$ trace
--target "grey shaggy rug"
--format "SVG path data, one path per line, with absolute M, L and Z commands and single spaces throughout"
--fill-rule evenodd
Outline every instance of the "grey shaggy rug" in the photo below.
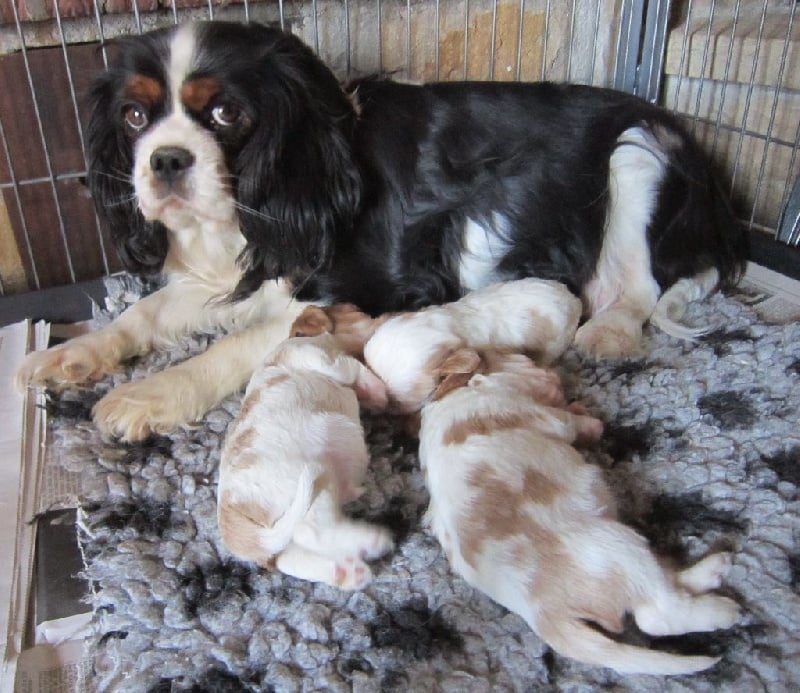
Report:
M 221 547 L 215 520 L 215 487 L 220 446 L 241 398 L 232 395 L 195 427 L 133 445 L 104 444 L 88 419 L 91 406 L 113 383 L 141 377 L 204 348 L 214 335 L 194 336 L 169 353 L 149 355 L 91 390 L 52 395 L 50 421 L 63 464 L 83 473 L 80 538 L 93 593 L 96 682 L 102 691 L 450 691 L 783 691 L 800 690 L 799 500 L 800 472 L 800 325 L 765 325 L 745 303 L 720 295 L 692 308 L 687 321 L 716 325 L 715 331 L 697 344 L 682 343 L 648 327 L 646 358 L 597 364 L 568 351 L 560 365 L 569 391 L 607 424 L 603 442 L 586 456 L 604 469 L 617 497 L 624 519 L 649 538 L 656 551 L 690 562 L 714 549 L 729 548 L 736 557 L 724 591 L 742 603 L 746 617 L 731 631 L 653 640 L 629 626 L 625 640 L 677 652 L 721 654 L 723 660 L 708 672 L 687 678 L 624 677 L 605 669 L 584 666 L 554 654 L 523 622 L 453 576 L 437 542 L 419 526 L 428 499 L 412 441 L 404 437 L 389 419 L 377 417 L 365 420 L 372 457 L 366 494 L 348 512 L 391 527 L 397 550 L 374 566 L 377 579 L 362 592 L 344 592 L 265 571 L 231 558 Z M 104 323 L 143 291 L 133 279 L 110 279 L 108 305 L 95 319 Z

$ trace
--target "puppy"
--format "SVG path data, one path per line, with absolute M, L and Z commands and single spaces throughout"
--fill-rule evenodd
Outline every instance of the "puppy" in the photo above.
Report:
M 641 631 L 661 636 L 731 627 L 738 619 L 739 607 L 730 599 L 705 592 L 718 587 L 732 560 L 727 553 L 712 554 L 687 570 L 676 573 L 661 566 L 642 537 L 615 519 L 613 500 L 599 468 L 586 463 L 572 445 L 578 438 L 587 442 L 600 437 L 603 424 L 588 416 L 551 405 L 560 401 L 557 393 L 541 384 L 546 378 L 529 362 L 529 378 L 522 377 L 523 365 L 517 360 L 515 372 L 490 372 L 473 375 L 468 384 L 425 404 L 422 413 L 419 453 L 431 498 L 426 518 L 456 573 L 508 609 L 520 615 L 540 637 L 558 653 L 592 665 L 609 667 L 621 673 L 687 674 L 711 667 L 719 658 L 700 656 L 680 656 L 619 643 L 606 634 L 622 632 L 622 615 L 631 611 Z
M 312 50 L 291 34 L 255 23 L 190 23 L 115 40 L 109 70 L 98 78 L 90 94 L 91 115 L 87 130 L 88 183 L 98 210 L 128 271 L 161 275 L 166 285 L 100 331 L 31 356 L 19 372 L 19 384 L 67 386 L 104 376 L 125 359 L 170 345 L 189 332 L 222 327 L 231 333 L 203 354 L 140 381 L 120 385 L 98 402 L 93 418 L 102 432 L 131 441 L 196 420 L 224 397 L 242 387 L 302 309 L 291 298 L 321 304 L 352 302 L 372 315 L 447 302 L 493 283 L 531 276 L 560 280 L 582 299 L 587 320 L 576 334 L 576 346 L 592 356 L 610 358 L 631 354 L 640 347 L 642 324 L 649 320 L 672 334 L 690 337 L 698 333 L 676 323 L 687 303 L 739 278 L 747 256 L 746 232 L 736 221 L 706 159 L 673 115 L 632 95 L 587 86 L 466 82 L 414 85 L 379 79 L 360 80 L 345 88 Z
M 472 292 L 455 302 L 389 318 L 376 328 L 364 347 L 364 356 L 368 366 L 385 382 L 392 412 L 409 414 L 419 410 L 428 395 L 435 393 L 443 372 L 450 372 L 449 384 L 454 382 L 453 373 L 457 363 L 465 368 L 460 385 L 464 384 L 474 372 L 477 364 L 475 350 L 525 351 L 541 365 L 548 365 L 561 355 L 572 342 L 581 312 L 581 303 L 559 282 L 534 279 L 523 279 L 493 285 Z M 460 359 L 462 347 L 469 347 Z
M 369 458 L 359 417 L 359 402 L 380 410 L 386 405 L 385 389 L 380 380 L 356 360 L 342 352 L 328 333 L 311 338 L 289 339 L 277 348 L 254 374 L 246 391 L 240 415 L 232 424 L 222 452 L 218 488 L 218 521 L 223 543 L 235 556 L 303 579 L 330 584 L 345 589 L 359 589 L 371 581 L 371 572 L 364 560 L 378 558 L 393 547 L 388 531 L 377 526 L 344 518 L 340 506 L 360 496 Z

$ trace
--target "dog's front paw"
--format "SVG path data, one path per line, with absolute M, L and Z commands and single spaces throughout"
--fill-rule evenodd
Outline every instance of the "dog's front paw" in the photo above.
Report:
M 575 347 L 585 355 L 597 359 L 617 359 L 637 355 L 641 348 L 642 324 L 622 311 L 609 310 L 592 318 L 577 330 L 574 340 Z
M 102 350 L 84 341 L 76 339 L 46 350 L 34 352 L 28 355 L 16 374 L 16 382 L 18 389 L 23 390 L 29 386 L 43 386 L 56 389 L 75 384 L 95 380 L 112 371 L 119 362 L 113 353 L 102 354 Z
M 207 409 L 198 400 L 195 383 L 189 378 L 172 370 L 159 373 L 139 381 L 119 385 L 96 404 L 93 411 L 94 421 L 101 433 L 108 438 L 114 437 L 126 442 L 142 440 L 153 434 L 166 434 L 201 417 Z

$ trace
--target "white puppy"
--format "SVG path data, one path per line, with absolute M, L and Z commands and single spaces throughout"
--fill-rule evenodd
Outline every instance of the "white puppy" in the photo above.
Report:
M 326 583 L 346 589 L 361 588 L 371 580 L 371 572 L 364 559 L 375 559 L 393 548 L 387 529 L 343 517 L 340 506 L 360 496 L 369 457 L 359 416 L 359 401 L 378 410 L 387 405 L 383 383 L 357 360 L 343 353 L 328 333 L 314 337 L 289 339 L 277 347 L 252 377 L 245 394 L 240 415 L 231 426 L 222 452 L 218 490 L 218 520 L 223 543 L 235 555 L 304 579 Z
M 643 537 L 616 520 L 613 501 L 600 469 L 587 463 L 571 445 L 576 439 L 595 440 L 601 435 L 602 422 L 583 414 L 581 406 L 557 407 L 559 398 L 552 388 L 552 371 L 544 374 L 529 361 L 530 378 L 523 377 L 524 366 L 517 358 L 513 372 L 490 372 L 503 362 L 490 363 L 488 374 L 473 375 L 468 384 L 426 404 L 422 411 L 419 453 L 431 498 L 427 519 L 453 567 L 467 582 L 525 619 L 532 629 L 558 653 L 594 665 L 611 667 L 621 673 L 685 674 L 711 667 L 719 658 L 700 656 L 681 656 L 615 642 L 602 631 L 621 632 L 623 614 L 631 612 L 642 631 L 659 636 L 727 628 L 736 622 L 740 609 L 730 598 L 704 593 L 718 586 L 732 559 L 725 553 L 712 554 L 684 572 L 676 573 L 661 566 Z M 444 381 L 453 374 L 441 373 L 436 376 Z M 457 367 L 456 379 L 463 377 L 463 368 Z
M 471 292 L 456 302 L 391 317 L 377 328 L 364 347 L 364 356 L 368 366 L 386 383 L 391 409 L 397 413 L 411 413 L 419 409 L 426 396 L 434 392 L 433 384 L 448 358 L 461 347 L 468 347 L 479 350 L 496 349 L 525 352 L 542 365 L 550 364 L 563 353 L 572 342 L 581 313 L 581 302 L 563 285 L 554 281 L 535 279 L 523 279 L 497 284 Z

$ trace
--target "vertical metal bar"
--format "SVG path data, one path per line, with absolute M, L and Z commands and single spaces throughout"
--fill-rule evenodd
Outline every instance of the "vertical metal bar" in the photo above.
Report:
M 411 4 L 410 0 L 406 0 L 406 48 L 407 70 L 407 78 L 412 79 L 412 61 L 411 38 Z
M 383 76 L 383 53 L 382 30 L 382 9 L 381 0 L 377 0 L 377 10 L 378 32 L 378 55 L 379 75 Z
M 711 149 L 711 158 L 715 156 L 717 147 L 724 106 L 725 98 L 729 81 L 735 36 L 740 14 L 740 9 L 741 1 L 737 0 L 734 10 L 729 39 L 729 43 L 721 89 L 720 98 L 717 113 Z
M 13 190 L 20 220 L 22 227 L 22 233 L 33 276 L 35 290 L 41 288 L 41 285 L 37 269 L 24 210 L 19 189 L 19 185 L 14 168 L 3 123 L 2 117 L 0 115 L 0 140 L 2 143 Z
M 574 41 L 575 13 L 576 15 L 576 0 L 572 0 L 569 25 L 569 30 L 568 34 L 569 38 L 569 42 L 567 54 L 567 62 L 565 79 L 570 82 L 571 78 L 571 69 Z
M 494 0 L 492 10 L 492 21 L 490 45 L 489 60 L 489 79 L 493 82 L 495 75 L 496 44 L 497 22 L 497 10 L 498 0 Z
M 34 109 L 35 118 L 42 147 L 53 198 L 56 208 L 60 233 L 66 254 L 66 258 L 70 279 L 74 283 L 76 279 L 67 238 L 63 212 L 61 206 L 51 159 L 44 132 L 35 86 L 33 81 L 27 49 L 16 4 L 12 1 L 11 6 L 13 11 L 18 38 L 20 42 L 21 53 Z
M 244 12 L 244 21 L 249 24 L 250 19 L 249 4 L 249 0 L 244 0 L 243 4 Z M 177 15 L 175 5 L 175 0 L 172 0 L 173 16 L 177 25 Z
M 138 4 L 138 0 L 133 0 L 132 8 L 134 12 L 135 21 L 136 23 L 137 31 L 140 35 L 142 32 L 142 26 L 140 14 Z
M 440 4 L 439 0 L 436 0 L 435 9 L 435 42 L 436 46 L 435 53 L 435 77 L 436 81 L 440 81 L 440 23 L 441 19 L 440 14 Z
M 716 8 L 716 0 L 712 0 L 709 12 L 705 41 L 701 66 L 698 82 L 694 114 L 692 120 L 692 134 L 696 131 L 699 115 L 701 103 L 702 93 L 706 77 L 706 67 L 708 59 L 711 38 L 711 34 Z
M 644 28 L 644 40 L 642 46 L 635 93 L 653 104 L 658 100 L 666 46 L 666 39 L 670 8 L 670 0 L 650 0 L 647 6 L 646 17 Z
M 469 26 L 470 4 L 469 0 L 465 0 L 465 12 L 464 35 L 464 68 L 463 79 L 468 80 L 468 56 L 469 34 Z
M 757 206 L 760 198 L 768 153 L 773 137 L 773 132 L 778 103 L 786 65 L 789 47 L 791 43 L 793 25 L 795 13 L 791 11 L 789 18 L 777 77 L 774 89 L 771 110 L 766 132 L 766 136 L 757 179 L 753 205 L 749 221 L 749 228 L 753 226 Z M 788 179 L 791 173 L 790 169 L 786 174 Z
M 285 30 L 285 21 L 284 8 L 284 4 L 283 0 L 279 0 L 278 4 L 279 6 L 279 18 L 280 26 L 281 30 Z M 209 0 L 209 4 L 210 2 L 212 0 Z
M 691 24 L 692 10 L 692 0 L 688 0 L 687 9 L 687 13 L 684 26 L 681 49 L 681 54 L 676 83 L 675 94 L 673 102 L 672 110 L 676 112 L 678 108 L 679 94 L 681 88 L 686 57 L 688 53 L 688 43 L 689 29 Z
M 350 18 L 349 1 L 345 0 L 344 3 L 345 23 L 346 45 L 346 75 L 349 79 L 351 72 L 351 35 Z
M 524 22 L 525 16 L 525 0 L 520 0 L 519 7 L 519 21 L 518 30 L 517 53 L 517 59 L 515 75 L 516 82 L 521 80 L 523 54 Z
M 731 193 L 733 193 L 738 172 L 742 147 L 745 138 L 746 128 L 752 96 L 755 84 L 755 79 L 761 48 L 764 28 L 768 6 L 768 0 L 764 0 L 762 10 L 756 42 L 756 49 L 745 101 L 741 127 L 735 156 L 730 189 Z
M 55 17 L 59 34 L 62 51 L 62 55 L 66 71 L 68 85 L 75 122 L 75 127 L 78 135 L 82 156 L 84 163 L 84 169 L 88 168 L 88 164 L 86 160 L 86 153 L 85 143 L 82 130 L 77 97 L 73 79 L 73 75 L 68 55 L 67 46 L 60 15 L 59 0 L 54 0 Z M 105 273 L 109 274 L 109 265 L 101 228 L 99 218 L 95 215 L 96 230 L 103 261 Z
M 208 3 L 208 16 L 209 20 L 214 20 L 214 10 L 212 0 L 208 0 L 207 5 Z M 283 29 L 283 25 L 281 24 L 281 25 Z
M 547 48 L 549 32 L 550 12 L 551 9 L 550 4 L 550 0 L 547 0 L 545 7 L 545 16 L 542 53 L 541 77 L 542 81 L 546 79 L 547 71 Z
M 594 28 L 594 34 L 591 65 L 590 70 L 590 84 L 595 84 L 595 75 L 597 55 L 597 48 L 600 31 L 600 27 L 601 9 L 603 5 L 603 1 L 599 0 L 596 4 L 596 12 Z
M 631 93 L 636 93 L 636 82 L 640 41 L 643 23 L 644 0 L 626 0 L 623 5 L 622 23 L 618 45 L 614 83 L 614 88 L 623 91 Z
M 98 3 L 98 0 L 93 0 L 93 8 L 98 31 L 98 37 L 100 41 L 100 45 L 104 68 L 107 69 L 108 67 L 107 52 L 105 42 L 103 27 L 100 10 Z
M 313 0 L 312 4 L 313 14 L 314 33 L 315 49 L 315 53 L 319 56 L 320 48 L 320 39 L 319 30 L 318 15 L 317 0 Z

